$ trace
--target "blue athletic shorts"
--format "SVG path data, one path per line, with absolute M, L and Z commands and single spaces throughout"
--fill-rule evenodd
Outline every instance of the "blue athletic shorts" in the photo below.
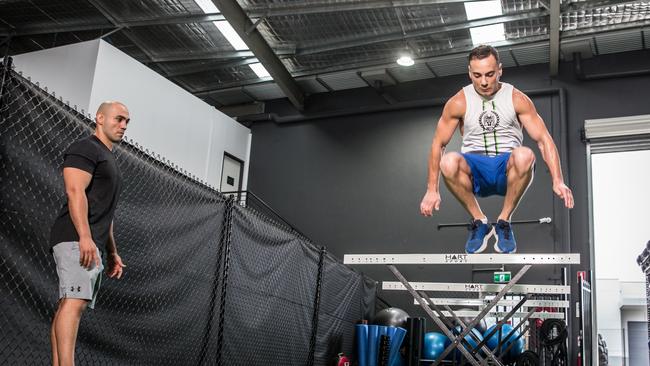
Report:
M 489 156 L 473 153 L 463 153 L 462 155 L 469 166 L 471 170 L 473 178 L 473 191 L 476 196 L 481 197 L 485 197 L 493 195 L 498 195 L 505 196 L 507 188 L 507 181 L 506 172 L 508 160 L 511 154 L 508 152 L 499 154 L 495 156 Z

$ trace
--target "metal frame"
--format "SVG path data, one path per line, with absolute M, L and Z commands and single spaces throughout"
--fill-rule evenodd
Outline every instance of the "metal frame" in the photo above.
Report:
M 504 285 L 496 295 L 462 331 L 459 335 L 455 336 L 453 332 L 447 328 L 446 320 L 445 322 L 438 317 L 448 320 L 441 312 L 436 317 L 433 313 L 429 305 L 434 305 L 425 294 L 426 299 L 419 294 L 393 264 L 387 264 L 388 268 L 419 303 L 424 310 L 448 337 L 454 341 L 447 347 L 439 357 L 438 361 L 434 362 L 434 366 L 440 364 L 447 354 L 457 347 L 472 365 L 486 365 L 487 361 L 477 354 L 477 350 L 485 344 L 484 340 L 473 351 L 468 351 L 462 343 L 465 338 L 471 331 L 498 303 L 515 285 L 532 266 L 529 264 L 524 265 L 511 280 L 508 284 Z M 500 321 L 502 323 L 514 314 L 528 298 L 524 297 L 517 308 L 516 305 L 506 317 Z M 503 365 L 497 360 L 495 360 L 495 355 L 489 350 L 483 349 L 487 356 L 499 365 Z M 451 312 L 452 316 L 457 319 L 457 318 L 448 306 L 447 310 Z
M 552 254 L 548 253 L 526 254 L 475 254 L 455 253 L 453 254 L 372 254 L 368 255 L 364 254 L 348 254 L 344 255 L 344 264 L 556 264 L 563 265 L 580 263 L 580 254 Z
M 491 300 L 487 298 L 479 299 L 453 298 L 443 298 L 433 297 L 429 300 L 433 301 L 437 305 L 463 306 L 470 307 L 478 307 L 483 306 Z M 527 308 L 543 307 L 568 309 L 571 305 L 570 301 L 564 300 L 544 300 L 533 299 L 526 301 L 522 307 Z M 520 300 L 501 300 L 496 306 L 515 306 Z M 417 306 L 417 301 L 412 302 Z
M 464 306 L 472 307 L 475 306 L 484 306 L 490 299 L 478 299 L 456 298 L 430 298 L 439 305 Z M 532 299 L 527 301 L 523 305 L 524 308 L 529 307 L 546 307 L 569 308 L 571 302 L 563 300 L 542 300 Z M 520 301 L 516 300 L 501 300 L 496 306 L 514 306 Z M 417 301 L 413 303 L 417 305 Z
M 43 26 L 18 28 L 12 32 L 16 36 L 23 36 L 56 33 L 87 31 L 99 30 L 113 28 L 117 29 L 163 25 L 173 25 L 193 23 L 200 23 L 225 20 L 224 16 L 219 13 L 213 13 L 209 14 L 194 14 L 166 16 L 142 20 L 137 20 L 117 21 L 114 23 L 71 23 L 54 26 Z M 0 30 L 0 36 L 10 34 L 11 30 Z
M 273 4 L 274 6 L 262 6 L 247 7 L 244 9 L 250 17 L 270 17 L 312 14 L 357 11 L 370 10 L 386 8 L 412 7 L 455 3 L 462 3 L 468 0 L 348 0 L 334 3 L 313 1 L 308 3 L 289 3 Z
M 566 21 L 566 16 L 573 12 L 620 4 L 637 3 L 629 0 L 599 0 L 577 3 L 563 3 L 559 0 L 542 0 L 537 7 L 524 10 L 515 10 L 500 16 L 472 21 L 460 20 L 454 17 L 448 24 L 418 27 L 410 30 L 380 32 L 376 35 L 369 31 L 355 36 L 326 39 L 321 43 L 310 41 L 300 45 L 274 44 L 272 34 L 265 34 L 276 58 L 298 55 L 297 64 L 301 64 L 299 56 L 392 41 L 405 41 L 413 37 L 426 37 L 432 34 L 496 23 L 517 21 L 538 17 L 550 20 L 548 33 L 530 37 L 511 39 L 496 45 L 506 52 L 511 52 L 508 48 L 518 44 L 531 44 L 542 41 L 550 45 L 550 65 L 551 75 L 557 75 L 561 43 L 572 37 L 583 38 L 607 32 L 635 28 L 641 31 L 650 24 L 650 20 L 637 21 L 603 26 L 593 25 L 588 28 L 560 31 Z M 144 63 L 204 59 L 233 59 L 236 64 L 243 57 L 255 57 L 252 51 L 245 55 L 235 52 L 216 52 L 208 53 L 186 52 L 182 55 L 155 52 L 150 43 L 133 31 L 139 27 L 167 25 L 197 24 L 225 20 L 225 15 L 221 13 L 204 14 L 184 11 L 159 17 L 148 15 L 143 19 L 134 15 L 124 19 L 98 0 L 88 0 L 107 20 L 93 15 L 88 17 L 89 22 L 85 23 L 78 20 L 65 20 L 40 24 L 22 23 L 16 27 L 8 24 L 0 29 L 0 36 L 12 34 L 19 37 L 31 38 L 34 43 L 40 46 L 39 41 L 30 36 L 61 33 L 67 33 L 81 41 L 76 32 L 98 31 L 104 33 L 96 37 L 104 38 L 116 32 L 122 32 L 130 41 L 127 47 L 132 43 L 144 53 L 143 57 L 136 56 Z M 247 21 L 243 29 L 246 36 L 257 37 L 257 25 L 268 21 L 272 29 L 274 21 L 292 24 L 290 18 L 313 14 L 325 14 L 334 17 L 358 16 L 359 12 L 393 8 L 399 12 L 433 9 L 439 4 L 462 4 L 465 0 L 344 0 L 334 2 L 321 0 L 270 5 L 248 5 L 243 10 Z M 333 61 L 324 62 L 322 67 L 316 64 L 280 73 L 294 78 L 302 76 L 357 69 L 372 69 L 394 67 L 394 62 L 388 58 L 376 58 L 344 63 Z M 248 78 L 234 83 L 196 86 L 189 88 L 180 79 L 175 81 L 197 95 L 207 95 L 217 90 L 265 82 L 269 79 Z M 468 50 L 462 46 L 455 48 L 451 46 L 442 50 L 427 50 L 417 62 L 430 61 L 441 55 L 451 55 Z M 302 105 L 295 83 L 288 81 L 286 90 L 293 89 L 295 104 Z M 214 63 L 214 69 L 231 67 Z M 228 2 L 236 4 L 235 0 L 214 0 Z M 295 60 L 291 60 L 286 63 L 291 66 Z M 282 62 L 273 61 L 278 67 Z M 213 68 L 201 68 L 207 72 Z M 339 56 L 331 56 L 334 61 Z M 266 28 L 261 32 L 270 32 Z M 245 60 L 243 65 L 251 61 Z M 642 40 L 646 44 L 641 32 Z M 160 68 L 165 71 L 164 65 Z
M 593 203 L 592 167 L 591 149 L 589 141 L 586 145 L 587 175 L 588 204 L 589 226 L 588 234 L 589 238 L 590 270 L 588 271 L 591 288 L 591 323 L 592 327 L 591 336 L 592 340 L 591 359 L 593 359 L 594 354 L 598 356 L 597 341 L 597 331 L 598 327 L 597 320 L 597 304 L 596 297 L 597 285 L 595 280 L 595 257 L 594 226 Z
M 406 290 L 440 329 L 452 342 L 439 357 L 437 361 L 433 361 L 434 366 L 439 365 L 452 350 L 458 349 L 472 366 L 493 364 L 503 366 L 498 356 L 504 341 L 508 339 L 532 317 L 557 317 L 551 313 L 536 313 L 534 308 L 524 313 L 518 311 L 529 301 L 529 293 L 541 293 L 570 294 L 570 286 L 542 285 L 516 285 L 534 264 L 555 264 L 568 265 L 581 263 L 579 254 L 554 255 L 550 254 L 509 255 L 473 254 L 392 254 L 362 255 L 344 255 L 344 264 L 384 264 L 399 281 L 382 281 L 382 289 L 391 290 Z M 471 284 L 416 282 L 409 282 L 394 264 L 478 264 L 497 263 L 499 259 L 503 260 L 499 264 L 508 263 L 524 264 L 507 284 Z M 439 304 L 425 292 L 425 290 L 467 292 L 498 292 L 493 298 L 480 300 L 484 307 L 478 312 L 453 311 L 447 303 L 454 301 L 444 301 Z M 504 316 L 498 322 L 496 326 L 475 348 L 464 339 L 468 335 L 476 340 L 476 337 L 471 330 L 500 304 L 505 295 L 510 292 L 526 294 L 507 313 L 497 312 L 499 317 Z M 501 329 L 504 323 L 514 316 L 521 317 L 520 322 L 511 330 L 507 336 L 502 338 Z M 499 343 L 494 353 L 485 346 L 487 340 L 497 332 L 499 332 Z M 475 316 L 467 325 L 458 316 Z M 527 324 L 517 339 L 525 334 L 530 328 Z M 458 335 L 454 321 L 461 326 L 462 330 Z M 565 313 L 556 313 L 558 317 L 565 319 Z M 507 353 L 514 344 L 513 341 L 503 353 Z M 568 309 L 568 300 L 560 303 Z M 486 357 L 481 356 L 479 350 L 483 351 Z M 440 310 L 440 304 L 446 310 Z
M 308 55 L 342 49 L 365 46 L 372 44 L 403 40 L 414 38 L 427 36 L 438 33 L 444 33 L 452 31 L 501 23 L 504 23 L 548 16 L 548 11 L 535 9 L 535 10 L 496 16 L 469 21 L 465 21 L 420 29 L 409 32 L 405 34 L 401 31 L 392 33 L 388 33 L 367 37 L 353 37 L 339 40 L 335 42 L 325 44 L 321 44 L 306 48 L 298 49 L 296 55 Z
M 558 75 L 559 68 L 560 50 L 560 0 L 550 0 L 550 24 L 549 28 L 550 48 L 549 63 L 550 61 L 550 74 L 553 78 Z
M 299 86 L 277 55 L 276 55 L 267 42 L 254 25 L 236 0 L 212 0 L 238 34 L 273 78 L 276 83 L 297 110 L 302 111 L 304 108 L 304 94 Z
M 517 312 L 511 315 L 514 317 L 519 318 L 528 317 L 535 319 L 564 319 L 566 313 L 554 312 L 535 312 L 534 309 L 527 312 Z M 478 315 L 480 311 L 479 310 L 473 311 L 459 310 L 452 313 L 448 311 L 443 311 L 444 316 L 449 317 L 455 315 L 461 317 L 474 317 Z M 501 311 L 492 310 L 488 313 L 497 318 L 502 318 L 509 314 L 509 312 Z M 435 303 L 436 298 L 430 298 L 429 300 Z
M 487 284 L 465 283 L 446 283 L 424 282 L 410 282 L 410 285 L 417 290 L 429 291 L 460 292 L 499 292 L 510 284 Z M 512 291 L 521 294 L 570 294 L 570 286 L 558 285 L 513 285 Z M 382 290 L 404 290 L 405 286 L 401 283 L 397 281 L 384 281 L 382 284 Z
M 589 280 L 591 288 L 591 317 L 592 333 L 591 331 L 592 342 L 591 357 L 597 359 L 598 355 L 598 344 L 597 299 L 597 283 L 595 273 L 596 273 L 595 248 L 594 215 L 593 198 L 593 182 L 592 159 L 592 154 L 601 153 L 609 153 L 645 149 L 645 145 L 641 143 L 630 148 L 626 146 L 620 140 L 620 147 L 617 147 L 617 140 L 611 141 L 611 145 L 604 151 L 599 150 L 598 146 L 592 148 L 592 142 L 587 138 L 585 146 L 587 177 L 588 207 L 588 216 L 589 228 L 588 232 L 589 240 L 589 251 L 590 261 Z M 598 135 L 593 138 L 596 145 L 601 141 L 606 141 L 609 130 L 604 132 L 602 136 Z M 633 121 L 635 117 L 641 119 L 645 116 L 637 116 L 625 121 Z M 644 140 L 646 135 L 641 134 L 641 138 Z M 617 136 L 618 139 L 624 136 Z

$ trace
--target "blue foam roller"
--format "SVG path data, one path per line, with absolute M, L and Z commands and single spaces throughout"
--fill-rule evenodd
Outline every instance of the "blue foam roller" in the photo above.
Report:
M 395 363 L 391 366 L 406 366 L 406 363 L 404 358 L 400 355 L 397 355 Z
M 379 335 L 378 334 L 379 330 L 379 326 L 375 325 L 368 325 L 368 339 L 367 348 L 368 352 L 367 353 L 367 366 L 377 366 L 378 350 Z
M 357 358 L 359 366 L 368 366 L 367 361 L 367 356 L 368 334 L 368 324 L 355 324 L 355 331 L 357 350 Z
M 407 332 L 406 329 L 399 327 L 390 327 L 389 330 L 389 336 L 392 329 L 393 336 L 392 334 L 391 339 L 389 362 L 389 366 L 394 366 L 398 364 L 399 354 L 399 350 L 405 337 Z
M 378 326 L 378 339 L 380 339 L 382 335 L 388 335 L 388 327 L 386 326 Z
M 377 363 L 379 366 L 379 361 L 381 356 L 380 353 L 381 336 L 383 335 L 388 336 L 388 326 L 384 326 L 380 325 L 378 326 L 377 345 Z M 389 339 L 389 342 L 392 342 L 392 339 Z

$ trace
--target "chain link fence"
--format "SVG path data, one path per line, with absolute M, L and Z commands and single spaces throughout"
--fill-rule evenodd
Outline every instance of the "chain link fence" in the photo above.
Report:
M 375 283 L 345 266 L 281 220 L 255 206 L 224 195 L 180 171 L 162 158 L 153 156 L 131 141 L 124 141 L 114 150 L 123 179 L 123 187 L 114 222 L 117 246 L 127 267 L 122 280 L 105 279 L 98 297 L 96 310 L 86 310 L 79 330 L 76 359 L 79 365 L 111 364 L 118 365 L 324 365 L 338 352 L 352 353 L 354 323 L 358 320 L 371 318 L 374 311 Z M 46 364 L 50 362 L 49 330 L 57 299 L 57 277 L 48 241 L 50 228 L 65 199 L 61 170 L 64 152 L 71 143 L 92 133 L 92 121 L 6 66 L 2 71 L 0 115 L 0 327 L 0 364 Z

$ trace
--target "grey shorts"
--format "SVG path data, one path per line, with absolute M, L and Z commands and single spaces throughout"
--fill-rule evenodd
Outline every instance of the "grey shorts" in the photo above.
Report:
M 53 254 L 56 264 L 56 268 L 59 280 L 59 299 L 66 298 L 73 298 L 89 300 L 88 308 L 94 309 L 95 302 L 101 282 L 102 274 L 104 267 L 101 263 L 101 256 L 98 248 L 97 253 L 100 259 L 100 267 L 96 266 L 93 261 L 91 269 L 86 269 L 80 265 L 79 242 L 63 242 L 53 246 Z

